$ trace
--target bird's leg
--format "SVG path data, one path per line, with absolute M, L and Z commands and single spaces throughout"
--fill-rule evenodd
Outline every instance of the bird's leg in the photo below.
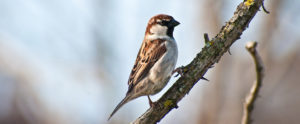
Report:
M 152 101 L 149 96 L 150 95 L 147 95 L 150 107 L 153 107 L 154 106 L 154 102 L 152 102 Z
M 178 74 L 174 76 L 177 77 L 179 75 L 183 76 L 184 74 L 183 75 L 184 69 L 183 71 L 184 67 L 185 66 L 180 66 L 182 67 L 179 67 L 172 71 L 172 75 L 177 72 Z

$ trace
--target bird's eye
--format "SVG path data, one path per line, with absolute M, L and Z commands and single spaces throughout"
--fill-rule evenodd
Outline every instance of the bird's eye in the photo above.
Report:
M 161 21 L 157 21 L 157 24 L 162 25 L 163 25 L 163 22 Z
M 168 22 L 166 21 L 162 21 L 162 25 L 167 25 Z
M 160 19 L 156 21 L 156 23 L 163 26 L 167 26 L 169 22 L 169 20 L 162 19 L 161 21 Z

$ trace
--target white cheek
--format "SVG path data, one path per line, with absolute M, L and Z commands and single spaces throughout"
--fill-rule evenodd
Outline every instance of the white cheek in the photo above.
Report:
M 150 30 L 151 33 L 158 35 L 166 35 L 167 29 L 167 27 L 166 26 L 162 26 L 157 24 L 155 25 L 153 25 Z

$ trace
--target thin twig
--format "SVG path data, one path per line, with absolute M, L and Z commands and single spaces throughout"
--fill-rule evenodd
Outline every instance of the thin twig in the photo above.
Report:
M 183 68 L 184 72 L 184 76 L 180 77 L 156 103 L 154 107 L 149 108 L 146 112 L 132 123 L 137 124 L 153 124 L 158 122 L 169 112 L 173 109 L 177 107 L 177 103 L 181 100 L 204 75 L 212 65 L 218 62 L 223 55 L 223 54 L 227 52 L 231 45 L 238 39 L 239 39 L 243 32 L 248 26 L 251 21 L 261 6 L 264 0 L 257 0 L 253 1 L 249 0 L 248 5 L 243 2 L 239 4 L 232 18 L 225 24 L 217 35 L 212 39 L 203 47 L 201 52 L 197 54 L 197 55 L 192 62 Z
M 256 78 L 257 78 L 252 87 L 249 94 L 248 95 L 245 100 L 244 107 L 243 117 L 242 120 L 242 124 L 250 124 L 251 122 L 251 113 L 254 108 L 254 104 L 256 99 L 257 99 L 259 91 L 262 85 L 263 75 L 263 64 L 261 59 L 256 50 L 257 42 L 249 42 L 246 44 L 246 48 L 253 58 L 254 60 L 256 72 Z
M 228 51 L 229 55 L 232 55 L 229 47 Z
M 262 7 L 264 12 L 268 14 L 270 13 L 265 7 L 263 2 L 262 4 Z

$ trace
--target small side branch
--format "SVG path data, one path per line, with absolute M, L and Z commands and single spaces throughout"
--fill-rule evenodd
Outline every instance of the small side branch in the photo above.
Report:
M 252 87 L 249 94 L 248 95 L 245 100 L 244 107 L 243 117 L 242 120 L 242 124 L 250 124 L 251 122 L 251 113 L 254 108 L 254 104 L 256 99 L 257 99 L 259 91 L 262 85 L 263 75 L 263 64 L 261 59 L 256 50 L 257 42 L 249 42 L 246 44 L 246 48 L 253 58 L 254 60 L 256 72 L 256 78 L 257 78 Z
M 268 14 L 270 13 L 265 7 L 263 2 L 262 4 L 262 7 L 264 12 Z
M 204 36 L 205 44 L 209 43 L 210 39 L 209 41 L 209 37 L 207 33 L 204 33 Z

